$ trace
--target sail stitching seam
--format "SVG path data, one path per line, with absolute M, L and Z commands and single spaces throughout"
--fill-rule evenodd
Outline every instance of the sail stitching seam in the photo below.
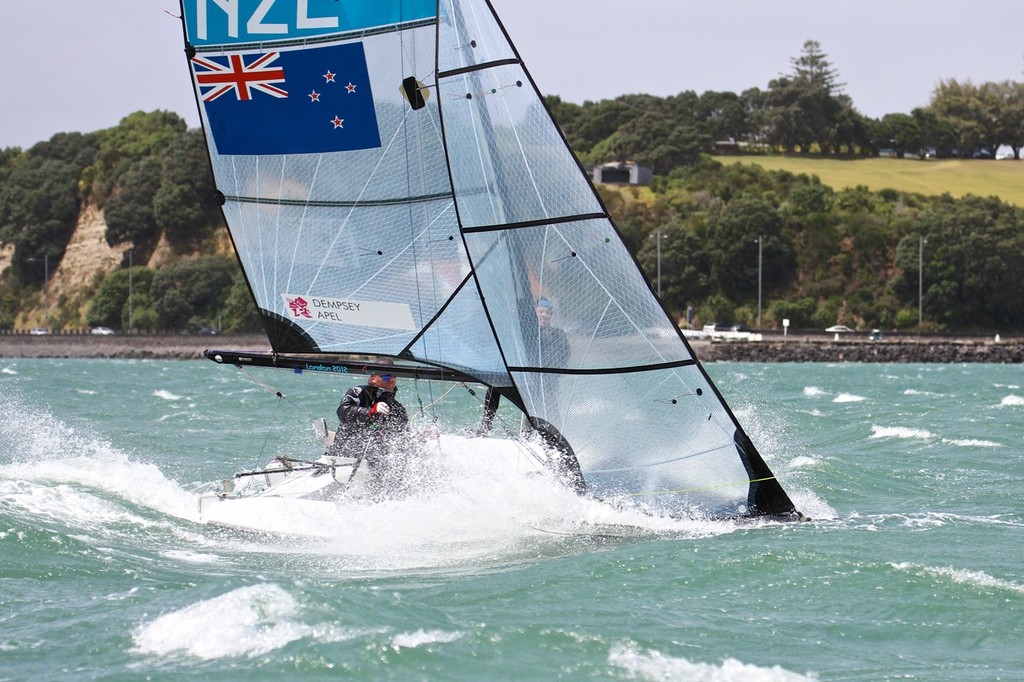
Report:
M 490 225 L 470 227 L 463 227 L 462 231 L 467 234 L 503 230 L 543 226 L 599 219 L 607 219 L 608 215 L 600 213 L 593 213 L 589 214 L 580 214 L 576 215 L 517 222 L 497 225 Z
M 514 65 L 519 65 L 520 61 L 513 58 L 490 61 L 449 70 L 442 71 L 438 74 L 438 78 L 441 79 L 501 66 Z

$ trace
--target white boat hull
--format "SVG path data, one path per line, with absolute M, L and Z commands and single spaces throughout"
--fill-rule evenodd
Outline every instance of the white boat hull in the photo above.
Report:
M 278 458 L 265 469 L 255 474 L 243 474 L 224 481 L 222 486 L 199 497 L 199 516 L 202 523 L 239 529 L 286 534 L 299 525 L 308 530 L 308 524 L 328 514 L 337 514 L 344 504 L 363 502 L 368 504 L 415 495 L 432 480 L 463 470 L 484 466 L 495 475 L 537 476 L 549 474 L 548 454 L 539 446 L 506 439 L 476 437 L 440 436 L 417 453 L 417 463 L 409 478 L 399 486 L 374 487 L 370 466 L 354 457 L 322 456 L 314 464 L 298 463 L 289 468 Z

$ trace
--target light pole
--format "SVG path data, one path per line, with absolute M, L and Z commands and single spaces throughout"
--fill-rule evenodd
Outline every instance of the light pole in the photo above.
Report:
M 661 296 L 661 243 L 662 237 L 660 224 L 657 229 L 657 236 L 656 234 L 657 242 L 656 246 L 657 260 L 657 292 L 659 299 Z
M 923 316 L 923 248 L 926 240 L 921 234 L 919 237 L 919 309 L 918 335 L 921 335 Z
M 128 333 L 131 334 L 132 332 L 133 312 L 132 307 L 133 283 L 132 264 L 133 254 L 133 249 L 128 249 L 129 265 L 129 285 L 128 308 Z
M 762 317 L 762 291 L 763 239 L 763 235 L 760 235 L 756 240 L 758 244 L 758 305 L 757 328 L 759 330 L 761 329 Z
M 42 260 L 44 264 L 44 280 L 45 302 L 44 316 L 46 329 L 49 331 L 49 320 L 48 316 L 49 310 L 49 298 L 48 287 L 49 279 L 48 254 L 44 254 L 43 258 L 33 257 L 25 259 L 29 262 L 38 262 Z

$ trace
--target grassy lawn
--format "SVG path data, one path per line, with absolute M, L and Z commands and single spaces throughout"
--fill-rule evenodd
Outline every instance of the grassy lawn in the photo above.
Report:
M 1024 207 L 1024 161 L 1008 160 L 926 160 L 879 158 L 848 160 L 822 159 L 780 156 L 717 156 L 716 159 L 724 164 L 733 163 L 757 164 L 768 170 L 784 170 L 818 176 L 824 184 L 836 190 L 862 185 L 876 191 L 887 188 L 930 195 L 948 193 L 955 197 L 971 194 L 979 196 L 996 196 L 1008 203 Z

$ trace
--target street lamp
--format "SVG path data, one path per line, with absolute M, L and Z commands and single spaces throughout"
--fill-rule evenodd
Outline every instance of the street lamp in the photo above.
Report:
M 921 335 L 923 316 L 923 248 L 926 240 L 921 234 L 919 237 L 919 309 L 918 335 Z
M 49 332 L 49 319 L 48 315 L 49 311 L 49 277 L 48 254 L 44 254 L 43 258 L 33 257 L 27 258 L 26 261 L 31 262 L 38 262 L 42 260 L 44 264 L 44 280 L 45 302 L 44 314 L 45 322 L 45 327 Z
M 762 322 L 762 299 L 763 245 L 763 235 L 759 235 L 759 237 L 755 240 L 758 244 L 758 304 L 757 329 L 760 330 Z
M 128 323 L 128 333 L 131 334 L 132 332 L 133 313 L 132 306 L 133 282 L 132 267 L 133 249 L 128 249 L 129 269 L 129 287 L 128 306 L 129 310 Z
M 657 243 L 656 247 L 657 259 L 657 292 L 659 299 L 661 296 L 661 243 L 662 237 L 660 224 L 657 229 Z

